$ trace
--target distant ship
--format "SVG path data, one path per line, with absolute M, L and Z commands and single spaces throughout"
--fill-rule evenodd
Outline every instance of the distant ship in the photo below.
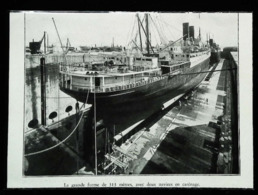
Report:
M 210 61 L 213 65 L 213 63 L 218 63 L 220 61 L 221 55 L 221 50 L 218 44 L 215 43 L 213 39 L 209 39 L 209 43 L 211 50 L 211 56 Z
M 48 40 L 48 33 L 47 35 L 45 31 L 44 34 L 41 40 L 37 42 L 35 40 L 35 43 L 33 38 L 32 42 L 29 42 L 29 47 L 26 47 L 25 49 L 26 53 L 29 53 L 33 55 L 36 54 L 41 54 L 45 53 L 43 54 L 49 53 L 47 54 L 53 53 L 54 49 L 54 45 L 49 45 Z M 41 50 L 41 46 L 43 41 L 44 41 L 44 46 L 43 50 Z
M 29 43 L 29 46 L 30 47 L 26 48 L 26 52 L 30 52 L 32 54 L 40 54 L 44 53 L 40 50 L 42 42 L 43 42 L 44 39 L 45 41 L 45 32 L 41 40 L 37 42 L 34 42 L 34 38 L 33 41 Z
M 146 52 L 142 49 L 142 44 L 136 46 L 141 53 L 123 52 L 107 55 L 98 55 L 98 60 L 94 60 L 84 59 L 83 63 L 72 64 L 68 65 L 64 63 L 60 65 L 60 89 L 67 94 L 84 103 L 88 94 L 88 103 L 92 104 L 95 103 L 107 106 L 120 105 L 122 106 L 130 102 L 139 102 L 143 101 L 164 95 L 176 90 L 183 94 L 195 87 L 204 79 L 210 66 L 209 64 L 211 53 L 209 45 L 206 45 L 201 42 L 200 32 L 199 36 L 195 38 L 193 25 L 189 27 L 189 23 L 183 23 L 183 37 L 176 41 L 170 43 L 162 48 L 154 50 L 150 43 L 149 26 L 149 14 L 145 14 L 146 29 L 142 26 L 144 25 L 137 14 L 139 25 L 139 33 L 141 30 L 144 32 L 146 40 Z

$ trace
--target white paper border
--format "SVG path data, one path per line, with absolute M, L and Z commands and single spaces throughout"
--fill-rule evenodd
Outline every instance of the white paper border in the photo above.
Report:
M 10 48 L 9 81 L 9 118 L 8 141 L 7 188 L 64 188 L 66 183 L 70 185 L 84 183 L 87 187 L 87 183 L 98 183 L 101 188 L 104 181 L 107 185 L 106 187 L 110 187 L 110 183 L 116 183 L 116 187 L 120 183 L 130 183 L 134 185 L 137 183 L 158 183 L 162 181 L 168 183 L 179 183 L 181 188 L 183 183 L 199 183 L 198 187 L 205 188 L 253 188 L 253 135 L 252 96 L 253 87 L 252 78 L 252 13 L 239 13 L 239 65 L 239 76 L 240 82 L 239 86 L 240 134 L 240 175 L 235 175 L 217 176 L 213 175 L 201 176 L 195 175 L 153 176 L 155 175 L 147 176 L 75 176 L 63 177 L 59 176 L 55 177 L 23 177 L 22 171 L 23 134 L 24 84 L 24 13 L 10 13 Z

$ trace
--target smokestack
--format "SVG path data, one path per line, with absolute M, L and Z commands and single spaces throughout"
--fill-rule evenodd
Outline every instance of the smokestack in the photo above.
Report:
M 47 52 L 49 49 L 49 37 L 47 32 Z
M 209 39 L 209 42 L 210 46 L 213 46 L 213 39 Z
M 44 54 L 46 54 L 46 32 L 44 30 Z
M 183 40 L 187 40 L 185 39 L 189 38 L 189 23 L 183 23 L 183 37 L 184 35 Z M 186 35 L 186 36 L 185 37 L 185 35 Z
M 194 41 L 195 37 L 194 26 L 189 26 L 189 35 L 191 39 L 191 36 Z

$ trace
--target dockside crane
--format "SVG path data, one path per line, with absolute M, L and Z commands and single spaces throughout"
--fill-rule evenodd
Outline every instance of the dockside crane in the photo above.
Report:
M 63 52 L 65 64 L 67 64 L 66 61 L 67 63 L 66 57 L 66 53 L 64 49 L 64 46 L 63 45 L 58 31 L 54 18 L 52 18 L 56 31 L 58 36 L 61 47 Z

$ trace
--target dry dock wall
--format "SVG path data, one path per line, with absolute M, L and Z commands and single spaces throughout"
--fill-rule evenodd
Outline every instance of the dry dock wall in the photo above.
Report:
M 32 68 L 36 67 L 40 65 L 40 59 L 43 55 L 45 58 L 45 63 L 48 64 L 55 64 L 60 63 L 65 61 L 65 59 L 64 55 L 60 53 L 61 54 L 50 54 L 46 55 L 36 54 L 35 55 L 27 54 L 25 56 L 25 68 Z M 85 61 L 86 55 L 83 53 L 77 53 L 73 54 L 67 54 L 66 56 L 67 64 L 69 65 L 75 63 L 81 63 Z

